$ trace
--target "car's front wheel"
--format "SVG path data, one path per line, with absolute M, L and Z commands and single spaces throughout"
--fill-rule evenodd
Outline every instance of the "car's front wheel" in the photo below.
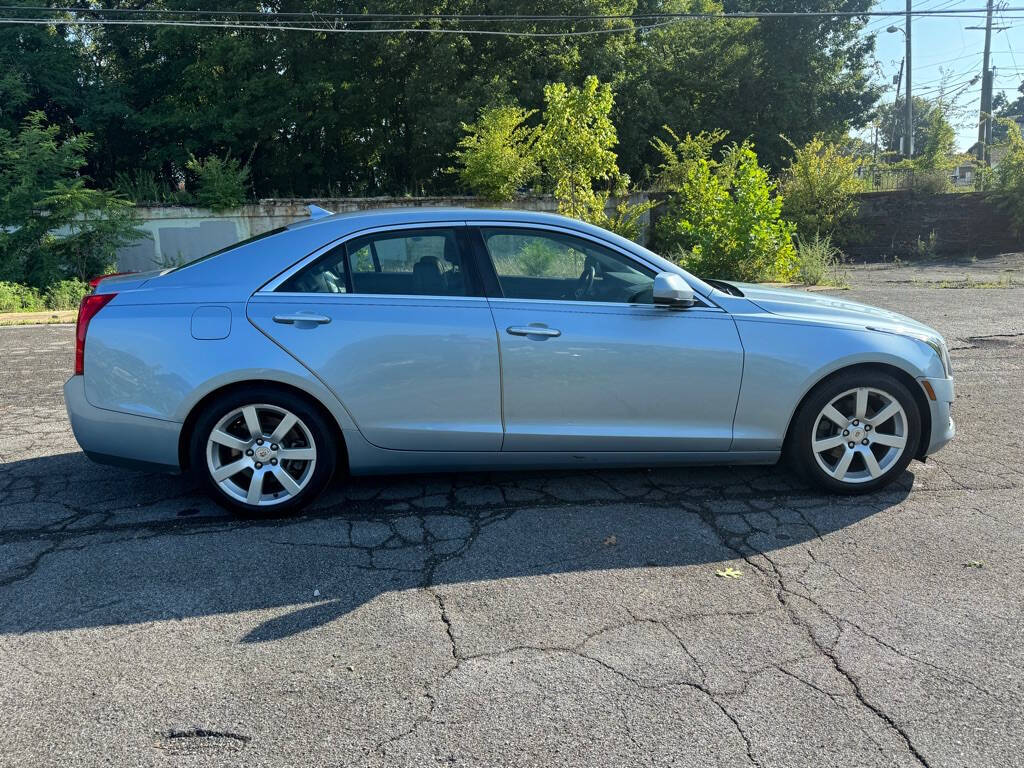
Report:
M 331 431 L 323 416 L 302 397 L 269 387 L 252 386 L 230 392 L 210 403 L 196 422 L 191 441 L 191 466 L 216 501 L 243 516 L 268 516 L 289 514 L 303 508 L 326 487 L 334 471 L 337 453 Z
M 787 447 L 790 460 L 805 478 L 828 491 L 846 494 L 868 493 L 887 485 L 901 475 L 913 457 L 920 440 L 921 416 L 914 397 L 903 383 L 889 374 L 877 371 L 852 371 L 836 375 L 815 387 L 797 411 Z

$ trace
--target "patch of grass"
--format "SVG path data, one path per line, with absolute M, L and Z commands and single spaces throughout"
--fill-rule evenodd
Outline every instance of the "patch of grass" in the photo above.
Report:
M 827 285 L 841 287 L 846 287 L 849 283 L 848 274 L 844 264 L 845 260 L 841 251 L 833 245 L 829 237 L 822 237 L 816 234 L 812 239 L 797 238 L 796 267 L 797 277 L 803 285 L 810 286 Z
M 937 283 L 933 283 L 934 287 L 942 289 L 1009 289 L 1024 286 L 1024 282 L 1020 281 L 1015 281 L 1010 275 L 1005 275 L 997 280 L 978 281 L 969 276 L 962 280 L 947 280 Z

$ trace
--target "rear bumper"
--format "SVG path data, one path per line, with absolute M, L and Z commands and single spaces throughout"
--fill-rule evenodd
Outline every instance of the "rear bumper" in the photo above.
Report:
M 178 446 L 182 424 L 103 409 L 91 405 L 85 397 L 83 376 L 73 376 L 64 385 L 65 403 L 75 438 L 88 457 L 97 462 L 152 471 L 180 473 Z
M 951 409 L 955 396 L 955 390 L 953 378 L 929 378 L 920 380 L 923 386 L 926 381 L 935 395 L 935 400 L 928 399 L 931 416 L 931 433 L 929 443 L 921 453 L 922 456 L 930 455 L 938 451 L 951 441 L 956 433 L 955 423 L 951 416 Z

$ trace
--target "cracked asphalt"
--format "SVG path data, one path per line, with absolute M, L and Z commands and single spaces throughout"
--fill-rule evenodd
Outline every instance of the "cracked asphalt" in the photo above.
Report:
M 965 265 L 857 268 L 847 297 L 896 309 L 937 327 L 951 342 L 958 389 L 958 439 L 925 465 L 914 462 L 900 483 L 883 493 L 854 499 L 818 496 L 778 468 L 694 469 L 398 477 L 337 484 L 305 517 L 257 523 L 235 521 L 204 498 L 188 481 L 92 465 L 78 450 L 65 417 L 60 388 L 73 363 L 73 328 L 52 326 L 0 328 L 0 765 L 7 766 L 785 766 L 1010 766 L 1024 763 L 1022 597 L 1024 448 L 1019 400 L 1024 362 L 1024 258 L 1008 257 Z M 1010 277 L 995 288 L 954 288 L 962 276 L 991 283 L 992 274 Z M 740 578 L 715 575 L 731 566 Z

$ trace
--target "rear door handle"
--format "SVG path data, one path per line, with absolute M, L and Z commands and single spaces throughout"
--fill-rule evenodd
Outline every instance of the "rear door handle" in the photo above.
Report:
M 558 337 L 562 334 L 559 330 L 537 325 L 539 326 L 511 326 L 506 329 L 508 334 L 518 336 L 531 336 L 554 337 Z
M 281 324 L 297 324 L 301 323 L 322 324 L 326 324 L 331 322 L 331 318 L 323 315 L 299 313 L 293 314 L 283 314 L 273 316 L 273 322 Z

